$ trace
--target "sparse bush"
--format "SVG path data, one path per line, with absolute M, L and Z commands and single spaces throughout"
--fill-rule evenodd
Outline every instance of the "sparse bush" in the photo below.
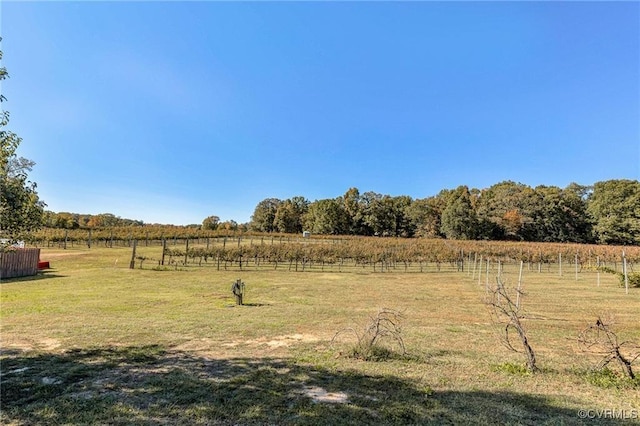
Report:
M 532 373 L 525 367 L 521 364 L 519 364 L 508 362 L 491 366 L 492 371 L 508 373 L 514 375 L 528 375 Z
M 627 278 L 629 287 L 640 288 L 640 273 L 627 272 Z M 598 269 L 603 272 L 616 275 L 618 277 L 620 286 L 625 287 L 625 277 L 622 272 L 618 272 L 613 269 L 609 267 L 599 267 Z
M 598 387 L 606 389 L 640 389 L 640 378 L 630 379 L 627 377 L 622 377 L 614 371 L 606 367 L 605 368 L 594 370 L 589 370 L 585 375 L 587 381 L 591 384 Z
M 501 343 L 507 348 L 515 352 L 524 352 L 526 359 L 526 369 L 532 373 L 538 371 L 535 354 L 529 342 L 526 330 L 521 320 L 524 318 L 520 304 L 519 296 L 523 294 L 520 289 L 516 289 L 512 292 L 507 289 L 499 277 L 497 279 L 497 286 L 489 293 L 486 303 L 490 308 L 492 314 L 493 322 L 501 327 L 500 337 Z M 518 344 L 514 345 L 513 338 L 514 340 L 513 331 L 517 334 L 522 350 L 517 349 Z M 515 291 L 515 300 L 512 294 Z
M 640 345 L 634 342 L 627 341 L 619 342 L 618 336 L 611 328 L 613 321 L 609 320 L 603 321 L 600 315 L 594 324 L 588 326 L 582 331 L 578 337 L 578 342 L 584 351 L 599 355 L 601 359 L 597 367 L 599 370 L 603 370 L 612 362 L 617 363 L 625 376 L 632 380 L 636 379 L 632 366 L 635 361 L 640 358 Z
M 348 334 L 355 336 L 355 343 L 347 350 L 347 355 L 354 358 L 369 361 L 379 361 L 392 358 L 398 354 L 391 348 L 397 346 L 400 350 L 400 356 L 406 356 L 406 350 L 402 334 L 401 320 L 404 318 L 404 314 L 392 309 L 382 308 L 375 316 L 371 317 L 369 322 L 360 330 L 350 327 L 341 330 L 336 333 L 331 342 L 332 346 L 336 343 L 341 335 Z

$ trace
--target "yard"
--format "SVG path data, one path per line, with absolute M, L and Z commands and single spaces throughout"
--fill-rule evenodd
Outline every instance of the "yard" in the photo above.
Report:
M 612 327 L 621 339 L 640 343 L 640 288 L 622 289 L 616 277 L 587 270 L 560 276 L 557 270 L 525 269 L 522 280 L 524 323 L 541 371 L 533 375 L 523 370 L 524 355 L 508 351 L 499 341 L 500 327 L 492 321 L 486 302 L 486 281 L 467 270 L 375 272 L 367 270 L 297 272 L 267 267 L 241 271 L 192 266 L 130 269 L 131 248 L 101 248 L 43 249 L 41 259 L 50 261 L 52 269 L 32 278 L 4 281 L 1 286 L 2 365 L 2 424 L 341 424 L 626 424 L 639 421 L 640 382 L 624 378 L 615 363 L 604 371 L 593 371 L 602 357 L 583 351 L 577 343 L 577 335 L 599 316 L 613 320 Z M 384 360 L 362 360 L 349 355 L 355 341 L 347 331 L 331 344 L 336 333 L 351 328 L 360 333 L 382 307 L 402 312 L 402 336 L 406 354 L 391 342 Z M 236 306 L 230 286 L 239 278 L 246 284 L 245 305 Z M 504 265 L 503 281 L 512 288 L 518 282 L 518 265 Z M 140 247 L 137 255 L 158 258 L 159 247 Z M 495 284 L 495 271 L 490 271 L 490 284 Z

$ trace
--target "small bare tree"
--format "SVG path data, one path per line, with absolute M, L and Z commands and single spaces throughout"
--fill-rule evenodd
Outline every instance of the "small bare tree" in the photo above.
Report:
M 339 336 L 346 334 L 350 334 L 356 337 L 356 341 L 351 350 L 351 356 L 366 360 L 388 358 L 390 353 L 389 349 L 384 346 L 384 342 L 389 341 L 398 345 L 402 355 L 406 355 L 406 350 L 402 336 L 401 320 L 405 317 L 402 313 L 393 309 L 381 308 L 361 330 L 351 327 L 344 328 L 335 334 L 331 342 L 332 347 L 338 340 Z
M 598 365 L 599 370 L 605 367 L 610 363 L 615 362 L 620 366 L 625 376 L 633 380 L 635 376 L 631 365 L 640 357 L 640 346 L 636 343 L 627 341 L 619 342 L 618 336 L 611 328 L 613 320 L 603 321 L 599 315 L 595 323 L 588 326 L 582 331 L 578 337 L 578 342 L 585 351 L 596 354 L 601 355 L 602 358 Z
M 526 358 L 526 367 L 529 372 L 534 372 L 538 371 L 535 354 L 528 340 L 527 333 L 522 321 L 525 317 L 521 310 L 520 301 L 521 297 L 524 293 L 519 288 L 511 291 L 505 286 L 499 276 L 497 279 L 497 286 L 492 290 L 488 290 L 486 303 L 489 307 L 491 311 L 493 322 L 500 326 L 500 339 L 502 344 L 507 348 L 512 351 L 525 354 Z M 514 343 L 515 333 L 520 344 Z M 522 346 L 522 350 L 517 348 Z

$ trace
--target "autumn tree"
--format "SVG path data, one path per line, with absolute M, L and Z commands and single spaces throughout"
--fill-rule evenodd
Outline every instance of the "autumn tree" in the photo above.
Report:
M 233 220 L 227 220 L 229 221 L 219 222 L 216 229 L 220 230 L 231 231 L 235 231 L 239 229 L 239 226 L 237 222 Z
M 411 204 L 405 211 L 407 217 L 411 224 L 414 236 L 433 238 L 442 236 L 441 231 L 441 216 L 444 209 L 442 199 L 437 197 L 430 197 L 428 198 L 414 200 Z
M 487 239 L 505 239 L 524 240 L 529 239 L 533 226 L 532 214 L 535 203 L 535 193 L 529 186 L 509 181 L 505 181 L 494 185 L 480 193 L 477 211 L 479 226 L 480 237 Z
M 220 222 L 220 218 L 217 216 L 213 215 L 204 219 L 202 223 L 202 229 L 207 230 L 215 230 L 217 229 Z

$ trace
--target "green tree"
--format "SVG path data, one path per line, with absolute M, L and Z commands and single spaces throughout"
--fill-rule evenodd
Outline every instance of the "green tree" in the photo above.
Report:
M 476 237 L 477 223 L 476 214 L 472 207 L 470 190 L 465 186 L 459 186 L 448 198 L 448 203 L 442 213 L 442 232 L 450 239 L 473 239 Z
M 505 181 L 494 185 L 479 194 L 477 212 L 479 224 L 479 237 L 487 239 L 507 239 L 522 240 L 531 239 L 531 232 L 536 198 L 533 189 L 526 185 L 509 181 Z
M 207 230 L 216 230 L 218 227 L 220 222 L 220 218 L 217 216 L 213 215 L 204 219 L 202 223 L 202 229 Z
M 43 224 L 45 203 L 40 200 L 36 191 L 37 184 L 28 180 L 28 174 L 32 169 L 34 162 L 18 156 L 16 152 L 22 140 L 13 132 L 6 130 L 9 120 L 9 112 L 2 109 L 0 116 L 0 235 L 12 242 L 25 237 L 30 232 L 40 228 Z M 5 68 L 0 67 L 0 82 L 9 77 Z M 0 102 L 4 103 L 7 99 L 0 94 Z M 3 53 L 0 49 L 0 61 Z
M 393 197 L 372 192 L 363 193 L 364 204 L 363 213 L 364 222 L 373 235 L 382 236 L 408 236 L 411 232 L 410 221 L 406 211 L 412 200 L 410 197 L 406 196 Z
M 278 232 L 287 233 L 299 233 L 303 231 L 303 223 L 302 219 L 308 208 L 310 202 L 303 197 L 299 196 L 286 200 L 279 205 L 278 206 L 274 218 L 274 227 Z
M 304 226 L 305 230 L 309 231 L 315 234 L 341 235 L 346 233 L 349 225 L 349 218 L 342 204 L 337 199 L 325 199 L 318 200 L 310 204 L 308 210 L 303 218 Z
M 640 244 L 640 181 L 621 179 L 598 182 L 594 185 L 593 192 L 588 200 L 587 210 L 593 221 L 593 227 L 596 238 L 599 242 L 609 244 Z
M 258 203 L 251 218 L 251 229 L 260 232 L 272 232 L 276 230 L 274 222 L 276 213 L 279 206 L 282 202 L 282 200 L 275 198 L 268 198 Z
M 539 186 L 534 189 L 537 199 L 537 204 L 533 215 L 532 240 L 547 242 L 574 242 L 583 243 L 591 241 L 591 233 L 586 210 L 586 196 L 589 188 L 575 184 L 571 184 L 564 189 L 554 186 Z
M 371 233 L 370 228 L 366 225 L 364 215 L 365 206 L 366 202 L 365 198 L 361 196 L 359 190 L 353 186 L 347 190 L 343 196 L 339 199 L 342 203 L 349 220 L 347 233 L 351 235 L 370 235 Z
M 406 208 L 405 212 L 415 236 L 431 238 L 441 237 L 441 215 L 443 208 L 441 199 L 437 197 L 427 197 L 429 198 L 415 200 Z

